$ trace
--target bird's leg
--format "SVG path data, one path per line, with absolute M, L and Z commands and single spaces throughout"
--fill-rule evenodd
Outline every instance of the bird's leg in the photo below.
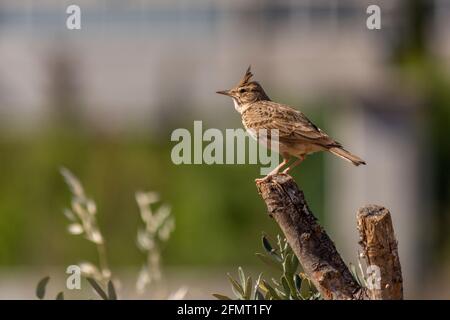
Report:
M 303 156 L 299 158 L 294 162 L 287 168 L 283 171 L 284 174 L 288 174 L 293 168 L 297 166 L 303 161 L 305 157 Z
M 276 174 L 280 171 L 280 169 L 288 163 L 290 159 L 290 157 L 286 158 L 283 158 L 283 161 L 267 175 L 270 176 Z
M 284 158 L 283 156 L 283 161 L 273 170 L 267 175 L 263 178 L 255 179 L 255 182 L 259 183 L 264 181 L 268 179 L 269 177 L 278 173 L 282 167 L 286 165 L 289 162 L 290 158 Z

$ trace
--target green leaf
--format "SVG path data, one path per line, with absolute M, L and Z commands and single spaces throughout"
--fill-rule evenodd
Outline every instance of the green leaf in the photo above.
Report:
M 286 279 L 288 285 L 290 289 L 291 294 L 291 298 L 294 299 L 300 299 L 299 294 L 298 296 L 298 291 L 297 291 L 294 279 L 295 276 L 287 276 Z
M 286 255 L 284 260 L 283 263 L 283 270 L 285 271 L 286 275 L 293 276 L 297 270 L 298 266 L 298 260 L 294 254 L 292 253 L 290 253 Z
M 254 288 L 254 297 L 253 295 L 254 300 L 262 300 L 258 298 L 258 292 L 262 298 L 264 298 L 261 294 L 258 289 L 261 282 L 262 276 L 264 274 L 260 273 L 256 281 Z
M 113 282 L 110 279 L 108 282 L 108 294 L 109 300 L 117 300 L 117 297 L 116 290 L 115 290 Z
M 282 300 L 289 299 L 290 295 L 289 294 L 285 294 L 284 292 L 277 288 L 274 288 L 276 292 L 280 298 Z
M 291 288 L 289 287 L 288 280 L 287 281 L 286 276 L 283 275 L 281 278 L 281 283 L 283 288 L 286 295 L 286 296 L 290 296 L 291 294 Z
M 92 287 L 100 297 L 104 300 L 108 300 L 108 296 L 105 292 L 96 281 L 92 278 L 89 277 L 85 279 L 89 282 Z
M 278 281 L 274 278 L 271 279 L 273 283 L 277 286 L 281 286 L 280 282 Z
M 353 263 L 348 264 L 350 265 L 350 270 L 354 278 L 360 286 L 363 286 L 360 280 L 357 272 L 356 267 Z
M 284 239 L 284 243 L 280 235 L 278 233 L 277 238 L 277 244 L 279 248 L 281 255 L 282 259 L 285 253 L 286 253 L 286 249 L 289 247 L 287 243 L 286 239 Z
M 242 297 L 244 296 L 244 292 L 243 289 L 235 279 L 229 274 L 227 274 L 228 277 L 233 289 Z
M 271 255 L 272 256 L 268 256 L 260 253 L 256 253 L 256 255 L 261 261 L 270 266 L 280 271 L 283 271 L 282 265 Z
M 251 299 L 252 289 L 252 278 L 250 277 L 248 277 L 246 281 L 246 284 L 244 293 L 244 298 L 245 300 L 249 300 Z
M 356 268 L 354 264 L 353 263 L 349 263 L 350 268 L 351 272 L 353 275 L 354 277 L 357 273 L 356 272 Z
M 313 300 L 321 300 L 322 298 L 319 292 L 317 292 L 313 294 L 310 299 Z
M 265 235 L 262 236 L 262 241 L 263 247 L 268 253 L 272 253 L 274 250 L 271 244 L 268 239 L 267 239 Z
M 46 276 L 39 281 L 36 288 L 36 294 L 37 298 L 41 300 L 44 299 L 46 290 L 46 287 L 50 279 L 50 277 L 48 276 Z
M 311 296 L 317 292 L 317 290 L 314 285 L 310 279 L 311 278 L 306 277 L 303 282 L 302 288 L 303 287 L 305 288 L 301 290 L 304 290 L 305 294 L 302 295 L 305 297 L 311 299 Z
M 359 280 L 360 280 L 362 288 L 363 287 L 367 287 L 367 281 L 366 281 L 367 279 L 365 278 L 363 269 L 362 264 L 360 258 L 358 258 L 358 262 L 359 270 L 361 276 Z
M 239 280 L 240 278 L 240 283 L 243 288 L 246 286 L 245 277 L 244 271 L 243 271 L 242 267 L 239 266 L 238 270 Z
M 215 293 L 216 294 L 212 294 L 213 296 L 219 300 L 233 300 L 230 297 L 223 295 Z
M 286 273 L 290 273 L 288 272 L 290 259 L 290 254 L 287 254 L 284 258 L 282 264 L 283 268 L 283 272 Z
M 265 288 L 266 288 L 268 292 L 270 297 L 274 300 L 281 300 L 281 299 L 278 294 L 273 287 L 268 284 L 265 280 L 263 280 L 263 284 Z
M 312 291 L 311 287 L 312 285 L 310 280 L 305 275 L 304 277 L 302 276 L 301 289 L 300 291 L 299 291 L 302 298 L 304 299 L 308 299 L 308 297 L 310 297 Z
M 301 277 L 297 274 L 295 274 L 294 279 L 295 285 L 297 292 L 300 292 L 301 290 L 302 281 Z
M 56 297 L 56 300 L 64 300 L 64 296 L 63 292 L 59 292 Z
M 257 289 L 255 292 L 255 300 L 264 300 L 265 298 L 263 294 Z
M 299 265 L 299 261 L 296 255 L 295 254 L 291 254 L 290 269 L 290 275 L 294 275 L 295 274 L 297 270 Z

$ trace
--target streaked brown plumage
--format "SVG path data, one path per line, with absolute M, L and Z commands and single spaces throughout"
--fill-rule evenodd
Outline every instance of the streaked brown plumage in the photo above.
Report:
M 301 162 L 307 155 L 319 151 L 329 151 L 338 156 L 352 163 L 357 166 L 365 163 L 363 160 L 344 149 L 341 144 L 330 137 L 324 132 L 310 121 L 303 113 L 289 106 L 271 101 L 259 83 L 255 81 L 250 81 L 252 76 L 249 66 L 243 78 L 235 88 L 229 90 L 216 92 L 222 94 L 227 95 L 233 98 L 235 109 L 241 114 L 244 127 L 253 134 L 258 134 L 262 128 L 269 132 L 273 129 L 278 130 L 279 150 L 284 159 L 284 161 L 268 175 L 278 173 L 281 168 L 288 163 L 290 157 L 295 157 L 299 159 L 284 171 L 286 173 Z

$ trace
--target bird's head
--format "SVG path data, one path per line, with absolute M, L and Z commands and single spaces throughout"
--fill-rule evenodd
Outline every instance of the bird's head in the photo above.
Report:
M 253 74 L 252 74 L 249 66 L 244 76 L 238 84 L 233 88 L 229 90 L 217 91 L 217 93 L 229 96 L 233 99 L 238 106 L 240 106 L 258 101 L 265 100 L 270 100 L 260 84 L 255 81 L 251 81 Z

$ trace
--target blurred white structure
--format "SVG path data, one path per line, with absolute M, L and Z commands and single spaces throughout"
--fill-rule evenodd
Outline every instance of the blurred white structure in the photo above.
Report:
M 422 171 L 426 171 L 424 155 L 421 155 L 420 134 L 417 127 L 413 125 L 415 120 L 413 116 L 416 106 L 414 102 L 397 103 L 394 96 L 384 96 L 382 91 L 371 102 L 379 107 L 374 109 L 370 102 L 362 107 L 331 114 L 330 125 L 341 139 L 353 143 L 347 147 L 367 161 L 367 166 L 354 167 L 342 161 L 327 158 L 326 191 L 326 223 L 339 250 L 343 255 L 346 262 L 357 263 L 360 250 L 358 233 L 356 229 L 356 210 L 366 204 L 376 204 L 384 206 L 390 210 L 399 247 L 399 253 L 404 282 L 405 298 L 414 298 L 420 288 L 418 284 L 427 253 L 422 250 L 426 247 L 426 234 L 433 234 L 430 229 L 432 222 L 425 213 L 430 206 L 427 202 L 429 198 L 428 189 L 423 187 L 423 176 Z
M 214 106 L 216 112 L 204 114 L 215 118 L 229 115 L 228 108 L 224 108 L 214 91 L 236 82 L 249 64 L 253 65 L 255 76 L 273 93 L 285 97 L 308 99 L 322 94 L 331 89 L 364 90 L 381 81 L 385 75 L 386 36 L 389 32 L 371 32 L 366 29 L 366 9 L 369 2 L 352 0 L 342 1 L 325 0 L 317 1 L 206 1 L 114 1 L 84 0 L 76 2 L 82 9 L 82 30 L 66 30 L 66 8 L 71 1 L 49 0 L 36 2 L 5 0 L 0 3 L 0 113 L 23 121 L 43 117 L 51 104 L 55 77 L 50 68 L 53 60 L 63 58 L 73 65 L 70 69 L 78 100 L 85 106 L 84 115 L 93 122 L 103 126 L 149 126 L 158 124 L 160 112 L 165 117 L 178 113 L 177 108 L 188 108 L 187 114 Z M 397 1 L 381 1 L 383 5 L 383 27 L 389 30 Z

